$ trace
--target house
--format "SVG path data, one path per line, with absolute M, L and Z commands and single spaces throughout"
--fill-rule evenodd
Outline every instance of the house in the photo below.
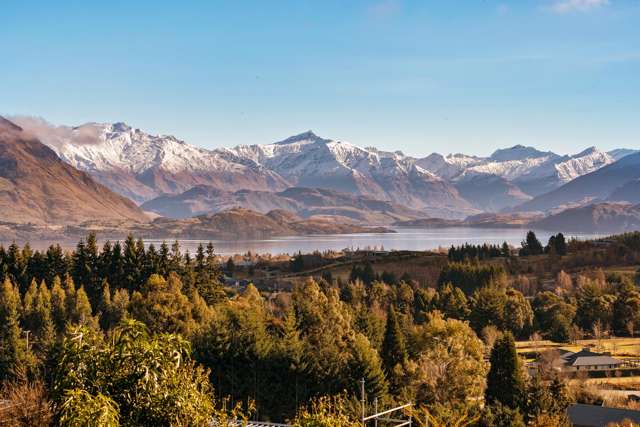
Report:
M 567 412 L 571 425 L 575 427 L 604 427 L 612 423 L 620 423 L 624 420 L 628 420 L 636 424 L 640 424 L 640 411 L 605 407 L 593 405 L 577 404 L 572 404 L 567 410 Z
M 624 363 L 623 361 L 612 357 L 610 353 L 597 353 L 592 351 L 588 348 L 584 348 L 577 352 L 566 352 L 561 355 L 554 365 L 561 370 L 569 372 L 574 371 L 590 371 L 613 370 L 619 368 Z

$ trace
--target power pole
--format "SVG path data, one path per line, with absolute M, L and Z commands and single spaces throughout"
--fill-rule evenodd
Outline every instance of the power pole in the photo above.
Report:
M 379 398 L 375 397 L 374 402 L 374 413 L 377 414 L 378 412 L 378 399 Z M 377 416 L 374 420 L 374 427 L 378 427 L 378 419 Z
M 26 339 L 26 346 L 28 352 L 29 350 L 29 335 L 30 331 L 28 330 L 23 330 L 24 335 L 25 333 Z
M 365 386 L 365 380 L 363 377 L 360 382 L 361 382 L 361 395 L 362 415 L 362 426 L 365 427 L 366 409 Z

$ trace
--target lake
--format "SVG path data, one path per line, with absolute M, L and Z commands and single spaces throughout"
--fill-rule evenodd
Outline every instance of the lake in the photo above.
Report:
M 518 247 L 526 235 L 527 229 L 501 228 L 468 228 L 460 227 L 431 229 L 407 227 L 390 227 L 396 233 L 374 233 L 280 237 L 260 240 L 212 240 L 215 246 L 216 253 L 226 255 L 250 252 L 255 253 L 289 254 L 331 250 L 375 248 L 389 250 L 427 250 L 442 247 L 448 248 L 452 245 L 492 243 L 501 245 L 504 241 Z M 205 240 L 181 240 L 182 250 L 188 249 L 192 254 L 200 243 L 205 245 L 209 242 Z M 574 237 L 585 239 L 604 237 L 597 234 L 583 234 L 567 233 L 566 238 Z M 534 230 L 542 243 L 546 245 L 551 232 Z M 157 246 L 162 242 L 155 240 L 146 240 L 146 243 L 153 243 Z

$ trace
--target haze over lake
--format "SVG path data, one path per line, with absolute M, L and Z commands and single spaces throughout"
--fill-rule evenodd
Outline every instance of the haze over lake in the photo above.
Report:
M 254 253 L 291 254 L 299 252 L 308 253 L 315 251 L 338 250 L 349 248 L 354 249 L 375 248 L 383 248 L 387 250 L 428 250 L 443 247 L 447 248 L 453 245 L 490 243 L 495 244 L 500 244 L 505 241 L 513 246 L 519 246 L 527 231 L 526 229 L 500 228 L 465 228 L 461 227 L 432 229 L 403 227 L 390 227 L 396 232 L 383 234 L 375 233 L 340 235 L 297 236 L 257 240 L 213 240 L 217 253 L 225 255 L 250 252 Z M 209 241 L 199 240 L 179 240 L 184 251 L 188 249 L 192 254 L 200 243 L 205 244 Z M 574 237 L 581 239 L 589 239 L 603 236 L 595 234 L 566 234 L 567 239 Z M 543 244 L 547 242 L 552 232 L 540 230 L 534 230 Z M 157 246 L 163 241 L 157 240 L 146 240 L 146 243 L 153 243 Z

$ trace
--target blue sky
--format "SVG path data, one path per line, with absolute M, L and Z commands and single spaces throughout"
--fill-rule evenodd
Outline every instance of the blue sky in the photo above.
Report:
M 376 1 L 122 1 L 7 1 L 3 2 L 0 18 L 0 113 L 42 116 L 53 123 L 74 125 L 89 121 L 123 121 L 152 133 L 173 134 L 199 146 L 212 147 L 271 142 L 310 129 L 323 136 L 422 156 L 434 151 L 488 154 L 497 148 L 521 143 L 562 153 L 575 152 L 592 145 L 605 149 L 640 146 L 640 2 L 635 0 L 439 1 L 380 0 Z

